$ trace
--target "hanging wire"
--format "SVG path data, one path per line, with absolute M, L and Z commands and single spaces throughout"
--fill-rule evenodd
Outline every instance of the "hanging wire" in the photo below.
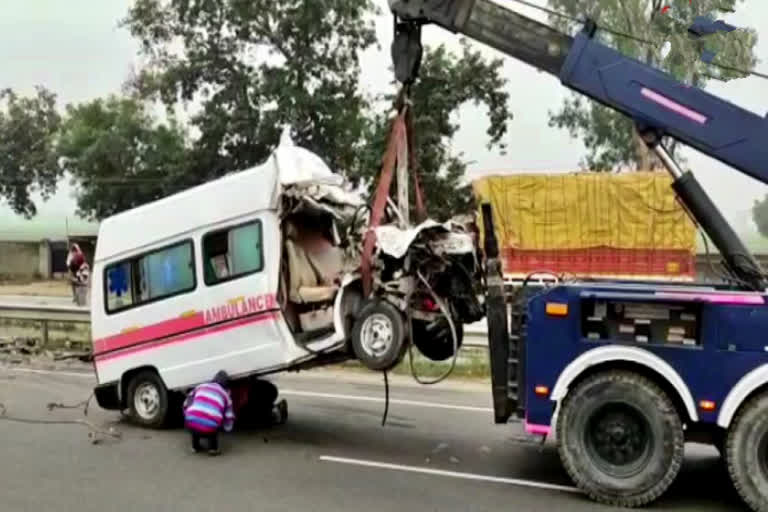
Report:
M 558 17 L 578 23 L 584 23 L 583 19 L 545 7 L 537 5 L 525 0 L 510 0 L 517 3 L 546 13 Z M 598 24 L 598 29 L 616 36 L 626 38 L 644 44 L 656 47 L 658 43 L 632 34 L 614 29 L 610 27 L 604 26 Z M 768 79 L 768 74 L 756 71 L 752 71 L 713 62 L 709 62 L 708 65 L 725 70 L 753 76 L 764 79 Z

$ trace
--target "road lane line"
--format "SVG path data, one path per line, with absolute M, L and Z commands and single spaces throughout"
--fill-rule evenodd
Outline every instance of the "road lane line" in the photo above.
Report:
M 90 378 L 92 379 L 96 377 L 91 373 L 69 372 L 52 370 L 42 370 L 26 368 L 12 367 L 8 367 L 10 368 L 5 368 L 6 370 L 24 373 L 40 374 L 45 375 L 58 375 L 75 377 L 84 378 Z
M 358 395 L 352 395 L 314 392 L 286 389 L 278 389 L 281 395 L 308 397 L 312 398 L 341 399 L 345 400 L 384 403 L 384 398 Z M 458 405 L 441 403 L 417 401 L 390 398 L 390 403 L 394 404 L 430 408 L 455 410 L 487 413 L 494 412 L 492 408 Z
M 392 470 L 407 472 L 449 477 L 463 479 L 507 484 L 540 489 L 571 493 L 583 493 L 578 488 L 528 480 L 493 476 L 471 473 L 442 470 L 417 466 L 404 465 L 365 460 L 323 455 L 319 457 L 320 461 Z

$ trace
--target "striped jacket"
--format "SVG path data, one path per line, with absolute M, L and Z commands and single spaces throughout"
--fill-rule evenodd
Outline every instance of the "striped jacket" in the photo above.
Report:
M 227 432 L 232 430 L 235 418 L 232 401 L 229 394 L 223 387 L 216 383 L 207 383 L 197 386 L 188 396 L 184 405 L 185 424 L 188 429 L 201 433 L 207 434 L 217 432 L 220 428 Z

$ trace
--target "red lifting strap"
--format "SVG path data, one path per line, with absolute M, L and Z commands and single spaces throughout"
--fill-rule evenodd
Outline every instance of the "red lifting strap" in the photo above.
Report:
M 416 212 L 416 217 L 420 222 L 427 218 L 426 210 L 423 199 L 417 168 L 417 163 L 414 148 L 412 121 L 412 111 L 409 107 L 406 112 L 405 122 L 405 126 L 407 137 L 409 164 L 409 170 L 413 178 L 414 184 L 414 189 Z
M 406 133 L 406 128 L 402 112 L 393 121 L 386 151 L 384 155 L 379 181 L 374 197 L 368 229 L 365 236 L 361 266 L 362 281 L 364 297 L 369 297 L 371 290 L 371 259 L 376 241 L 374 229 L 380 224 L 384 211 L 389 193 L 396 161 L 396 155 L 398 143 L 402 143 Z
M 363 291 L 365 298 L 370 295 L 372 285 L 371 262 L 376 241 L 374 229 L 379 226 L 386 207 L 393 176 L 399 148 L 405 145 L 408 149 L 408 167 L 414 181 L 414 192 L 416 205 L 416 216 L 420 221 L 426 219 L 426 210 L 416 168 L 416 161 L 413 140 L 411 110 L 404 105 L 397 117 L 393 120 L 387 147 L 383 158 L 379 181 L 374 197 L 368 229 L 365 236 L 361 265 Z M 404 100 L 404 95 L 399 98 Z

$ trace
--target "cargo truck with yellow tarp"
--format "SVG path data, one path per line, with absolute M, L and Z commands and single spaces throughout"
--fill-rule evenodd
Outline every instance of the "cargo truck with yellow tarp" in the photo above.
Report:
M 505 277 L 520 278 L 535 272 L 571 273 L 580 276 L 626 279 L 642 279 L 687 281 L 695 278 L 696 227 L 677 200 L 668 174 L 653 172 L 609 173 L 584 172 L 568 174 L 521 174 L 483 177 L 472 183 L 478 204 L 491 203 L 496 234 L 502 254 Z

